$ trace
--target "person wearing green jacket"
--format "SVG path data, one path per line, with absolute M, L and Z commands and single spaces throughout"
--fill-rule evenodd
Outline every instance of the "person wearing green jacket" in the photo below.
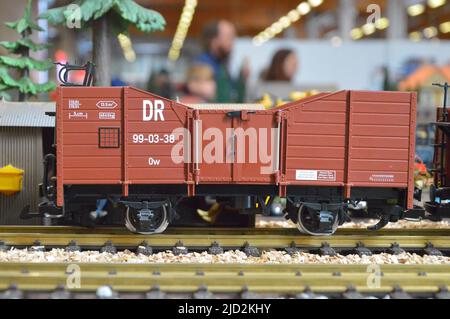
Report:
M 248 66 L 244 65 L 237 78 L 233 78 L 230 73 L 228 67 L 229 58 L 233 49 L 236 36 L 236 31 L 235 26 L 230 22 L 225 20 L 221 20 L 207 24 L 204 29 L 202 37 L 204 48 L 204 52 L 195 59 L 195 63 L 209 64 L 213 70 L 217 88 L 216 95 L 216 103 L 243 103 L 246 95 L 246 82 L 249 73 Z

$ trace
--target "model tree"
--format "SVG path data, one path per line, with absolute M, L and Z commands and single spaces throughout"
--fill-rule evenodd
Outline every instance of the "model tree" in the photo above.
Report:
M 10 96 L 7 91 L 12 89 L 19 91 L 19 101 L 27 100 L 30 96 L 34 96 L 40 93 L 47 92 L 55 89 L 56 85 L 52 82 L 48 82 L 41 84 L 34 82 L 30 77 L 30 70 L 47 71 L 53 66 L 51 60 L 37 60 L 29 56 L 31 51 L 36 52 L 48 48 L 49 44 L 37 44 L 31 38 L 33 31 L 44 31 L 31 19 L 31 8 L 32 0 L 28 0 L 24 15 L 22 18 L 14 22 L 10 22 L 4 23 L 7 27 L 14 30 L 20 35 L 20 39 L 16 41 L 1 41 L 0 45 L 14 56 L 0 56 L 0 98 L 5 98 L 9 100 Z M 15 69 L 20 76 L 10 75 Z
M 131 0 L 78 0 L 69 5 L 51 9 L 45 12 L 41 17 L 47 19 L 50 24 L 57 25 L 65 25 L 73 28 L 79 18 L 81 26 L 92 25 L 93 61 L 96 66 L 95 79 L 96 85 L 105 86 L 109 86 L 111 82 L 111 76 L 110 72 L 111 62 L 111 35 L 127 34 L 128 30 L 131 25 L 144 32 L 151 32 L 163 30 L 165 25 L 165 19 L 157 12 L 143 7 Z

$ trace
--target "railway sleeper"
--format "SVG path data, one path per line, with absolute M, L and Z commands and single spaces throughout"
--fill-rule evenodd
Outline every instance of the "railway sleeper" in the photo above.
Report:
M 80 251 L 81 251 L 81 247 L 79 246 L 75 240 L 71 240 L 73 241 L 70 241 L 68 245 L 66 246 L 65 251 L 71 252 Z
M 152 247 L 149 246 L 147 241 L 144 241 L 140 244 L 139 244 L 136 250 L 136 254 L 141 254 L 147 256 L 148 256 L 152 255 L 153 251 Z
M 146 294 L 146 298 L 149 299 L 166 299 L 166 293 L 162 292 L 159 286 L 157 285 L 155 285 L 151 287 L 151 288 Z
M 180 255 L 184 255 L 188 254 L 189 250 L 188 249 L 183 243 L 182 241 L 178 241 L 172 249 L 173 254 L 176 256 Z

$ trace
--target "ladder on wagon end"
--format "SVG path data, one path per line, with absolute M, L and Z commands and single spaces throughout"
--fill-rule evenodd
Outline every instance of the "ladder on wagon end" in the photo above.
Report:
M 83 65 L 73 65 L 66 63 L 54 62 L 54 64 L 59 66 L 58 77 L 61 86 L 86 87 L 94 85 L 95 64 L 89 61 Z M 20 214 L 20 219 L 27 219 L 35 217 L 60 218 L 64 216 L 62 208 L 57 206 L 55 202 L 56 198 L 56 188 L 54 180 L 45 180 L 42 185 L 53 185 L 51 188 L 54 193 L 50 193 L 47 186 L 43 189 L 39 190 L 43 193 L 43 201 L 38 204 L 38 212 L 34 212 L 30 211 L 30 205 L 26 205 L 22 210 Z M 44 157 L 44 172 L 51 170 L 49 165 L 53 165 L 53 174 L 46 176 L 49 174 L 44 174 L 45 178 L 49 177 L 54 178 L 55 173 L 55 163 L 56 159 L 53 154 L 49 154 Z M 77 71 L 84 71 L 84 77 L 83 82 L 77 83 L 69 82 L 70 73 Z M 44 112 L 46 116 L 56 117 L 56 111 Z M 55 135 L 55 140 L 53 144 L 54 148 L 56 144 L 56 133 Z
M 432 84 L 435 86 L 442 88 L 444 91 L 444 99 L 442 111 L 437 122 L 435 124 L 437 128 L 436 134 L 436 138 L 434 162 L 434 169 L 431 171 L 435 174 L 434 179 L 434 184 L 430 188 L 430 201 L 425 203 L 425 209 L 431 215 L 427 217 L 432 220 L 438 221 L 445 217 L 450 217 L 450 188 L 448 184 L 450 181 L 450 165 L 448 165 L 450 158 L 449 145 L 450 147 L 450 126 L 448 108 L 447 104 L 449 84 L 445 83 L 446 84 Z
M 436 150 L 439 152 L 435 152 L 434 168 L 432 171 L 437 174 L 435 181 L 436 187 L 443 187 L 447 186 L 447 175 L 445 161 L 446 163 L 446 150 L 448 141 L 450 141 L 450 127 L 448 109 L 447 107 L 448 89 L 450 87 L 448 83 L 442 84 L 434 83 L 433 86 L 439 87 L 444 90 L 444 98 L 442 112 L 441 116 L 441 120 L 435 123 L 437 128 L 440 130 L 440 135 L 439 142 L 434 145 Z

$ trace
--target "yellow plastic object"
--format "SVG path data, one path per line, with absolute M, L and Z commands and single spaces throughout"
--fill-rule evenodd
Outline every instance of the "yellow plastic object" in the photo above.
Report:
M 289 97 L 292 101 L 296 101 L 307 97 L 308 96 L 306 92 L 294 91 L 292 92 L 291 92 Z
M 264 94 L 263 98 L 259 101 L 260 104 L 264 106 L 265 109 L 269 109 L 273 107 L 273 101 L 270 95 L 268 94 Z
M 276 102 L 276 107 L 278 107 L 284 105 L 288 103 L 288 101 L 285 101 L 279 98 L 278 98 Z
M 22 182 L 23 178 L 24 170 L 18 169 L 11 165 L 7 165 L 0 169 L 0 193 L 9 196 L 21 191 L 22 189 Z

